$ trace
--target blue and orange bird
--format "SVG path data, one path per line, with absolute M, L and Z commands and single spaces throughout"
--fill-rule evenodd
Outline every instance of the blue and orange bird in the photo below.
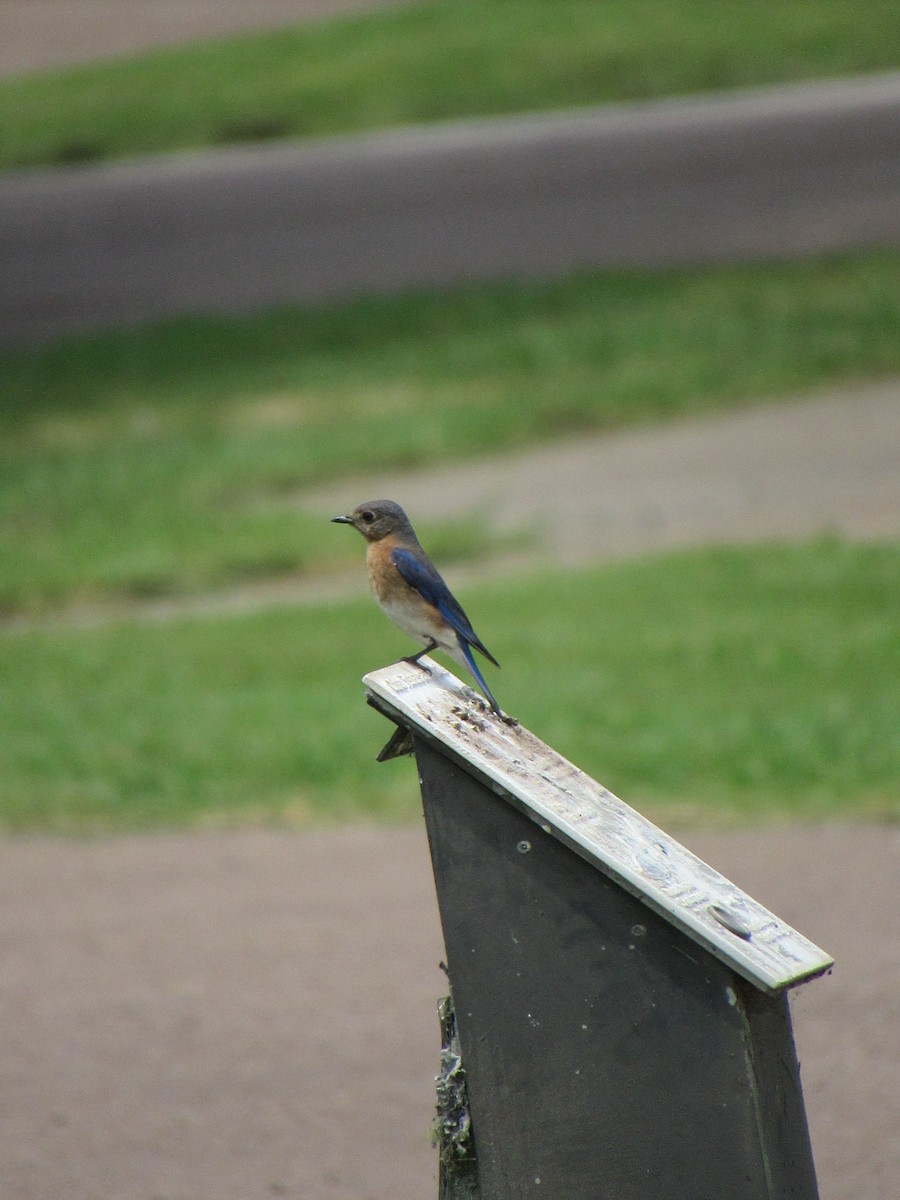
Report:
M 422 650 L 401 660 L 416 664 L 424 654 L 440 648 L 471 673 L 495 712 L 502 713 L 474 658 L 473 647 L 499 668 L 497 662 L 477 636 L 466 614 L 423 549 L 404 510 L 392 500 L 379 500 L 360 504 L 350 514 L 333 518 L 333 522 L 353 525 L 367 541 L 367 562 L 370 586 L 382 610 L 402 630 L 424 646 Z

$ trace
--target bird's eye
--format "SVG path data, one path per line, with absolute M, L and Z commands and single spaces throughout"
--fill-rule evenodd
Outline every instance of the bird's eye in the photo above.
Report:
M 361 516 L 364 522 L 371 523 L 375 518 L 374 513 L 369 510 L 361 512 Z

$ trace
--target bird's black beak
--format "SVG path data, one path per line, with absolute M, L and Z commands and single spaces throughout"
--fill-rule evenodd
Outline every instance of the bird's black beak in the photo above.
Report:
M 342 515 L 332 518 L 332 523 L 340 523 L 353 524 L 353 519 L 349 516 Z

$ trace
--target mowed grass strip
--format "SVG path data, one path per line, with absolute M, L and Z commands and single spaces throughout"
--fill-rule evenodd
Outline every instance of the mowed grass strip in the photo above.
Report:
M 900 676 L 900 547 L 822 540 L 808 544 L 708 550 L 467 588 L 461 598 L 504 669 L 485 668 L 504 708 L 632 804 L 666 820 L 738 821 L 898 816 Z M 373 759 L 392 728 L 364 704 L 359 677 L 411 649 L 368 599 L 311 609 L 0 636 L 0 829 L 84 832 L 165 826 L 413 818 L 417 810 L 415 772 L 408 760 L 379 765 Z
M 793 0 L 788 4 L 750 0 L 616 0 L 491 0 L 449 0 L 407 5 L 284 29 L 153 51 L 135 57 L 0 80 L 0 168 L 46 163 L 71 163 L 283 137 L 317 137 L 390 126 L 630 100 L 894 68 L 896 64 L 896 8 L 885 0 L 866 0 L 851 7 L 842 0 Z
M 610 430 L 893 374 L 900 370 L 900 255 L 886 252 L 793 264 L 674 271 L 660 275 L 598 274 L 550 284 L 471 286 L 454 292 L 357 301 L 337 308 L 292 310 L 241 320 L 179 320 L 157 328 L 74 339 L 51 348 L 0 355 L 0 614 L 26 615 L 113 599 L 184 594 L 275 577 L 335 569 L 353 562 L 353 546 L 302 512 L 296 497 L 303 486 L 356 471 L 416 467 L 521 447 L 573 432 Z M 476 526 L 430 535 L 444 562 L 454 547 L 488 548 Z

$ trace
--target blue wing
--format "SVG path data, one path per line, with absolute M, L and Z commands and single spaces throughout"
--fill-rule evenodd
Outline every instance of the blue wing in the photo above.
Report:
M 437 608 L 441 615 L 460 637 L 464 654 L 468 660 L 472 657 L 467 651 L 469 645 L 473 646 L 495 665 L 500 666 L 477 636 L 466 614 L 438 572 L 425 555 L 406 548 L 395 548 L 391 553 L 391 559 L 404 580 L 426 600 Z M 480 674 L 475 668 L 472 660 L 473 674 L 480 680 Z

